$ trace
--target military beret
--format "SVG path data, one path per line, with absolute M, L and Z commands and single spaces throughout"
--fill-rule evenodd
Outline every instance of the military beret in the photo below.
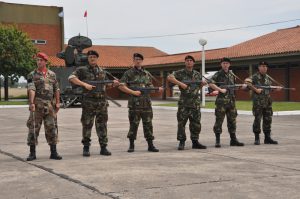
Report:
M 144 58 L 142 54 L 138 53 L 134 53 L 133 56 L 133 58 L 139 58 L 143 60 L 144 60 Z
M 231 60 L 229 58 L 225 57 L 223 57 L 220 61 L 220 63 L 224 62 L 228 62 L 231 63 Z
M 40 52 L 35 56 L 45 60 L 46 61 L 48 61 L 49 58 L 48 57 L 45 53 Z
M 87 56 L 92 55 L 98 56 L 97 57 L 98 59 L 99 55 L 97 52 L 98 51 L 93 50 L 89 50 L 87 53 Z
M 189 59 L 193 60 L 194 63 L 195 61 L 195 60 L 193 56 L 189 55 L 188 54 L 185 58 L 185 60 Z
M 259 61 L 259 66 L 262 65 L 270 66 L 269 65 L 266 61 L 261 61 L 260 63 Z

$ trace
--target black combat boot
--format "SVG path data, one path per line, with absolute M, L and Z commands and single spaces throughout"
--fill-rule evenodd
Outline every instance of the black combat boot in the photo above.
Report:
M 178 148 L 178 150 L 184 150 L 185 145 L 185 141 L 181 140 L 179 143 Z
M 83 156 L 88 157 L 90 156 L 89 147 L 90 146 L 84 146 L 83 149 Z
M 107 145 L 102 145 L 101 148 L 100 155 L 109 156 L 111 155 L 111 152 L 107 150 Z
M 207 147 L 201 144 L 201 142 L 200 144 L 198 140 L 192 140 L 192 149 L 206 149 Z
M 230 133 L 230 139 L 231 137 L 230 146 L 244 146 L 244 143 L 239 142 L 237 138 L 236 139 L 236 134 L 234 133 Z
M 134 139 L 129 139 L 130 142 L 128 151 L 129 153 L 134 152 L 134 147 L 135 147 L 134 143 Z
M 62 158 L 57 152 L 56 145 L 50 145 L 50 150 L 51 152 L 50 159 L 59 160 L 63 159 Z
M 221 146 L 220 141 L 220 136 L 221 134 L 220 133 L 216 133 L 215 135 L 216 139 L 215 147 L 218 148 L 222 147 Z
M 270 133 L 271 132 L 267 132 L 263 133 L 265 134 L 264 144 L 278 144 L 278 142 L 272 139 Z
M 151 152 L 159 152 L 159 149 L 158 149 L 153 145 L 153 141 L 151 140 L 147 140 L 148 144 L 148 151 Z
M 255 133 L 255 140 L 254 145 L 260 145 L 260 137 L 259 133 Z
M 27 156 L 27 161 L 31 161 L 36 159 L 36 146 L 34 145 L 30 145 L 30 153 L 28 157 Z

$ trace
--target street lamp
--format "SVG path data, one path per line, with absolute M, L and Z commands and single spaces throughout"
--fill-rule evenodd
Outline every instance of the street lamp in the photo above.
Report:
M 205 51 L 204 47 L 207 43 L 207 40 L 203 39 L 199 39 L 199 43 L 202 47 L 202 80 L 205 80 L 204 76 L 205 74 Z M 203 85 L 202 90 L 202 107 L 205 107 L 205 88 Z

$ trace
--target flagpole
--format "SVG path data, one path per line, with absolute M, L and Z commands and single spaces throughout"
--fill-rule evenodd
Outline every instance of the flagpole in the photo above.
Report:
M 87 15 L 86 17 L 86 28 L 87 38 L 88 36 L 88 26 Z

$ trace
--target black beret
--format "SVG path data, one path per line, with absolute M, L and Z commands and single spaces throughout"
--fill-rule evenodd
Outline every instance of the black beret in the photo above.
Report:
M 99 57 L 99 54 L 96 52 L 98 51 L 90 50 L 87 52 L 87 56 L 91 55 L 95 55 L 95 56 Z
M 144 58 L 142 54 L 138 53 L 134 53 L 133 56 L 133 58 L 139 58 L 143 60 L 144 60 Z
M 185 58 L 185 60 L 189 59 L 193 60 L 194 63 L 195 61 L 195 60 L 193 56 L 189 55 L 188 54 Z
M 224 62 L 228 62 L 231 63 L 231 60 L 229 58 L 225 57 L 223 57 L 220 61 L 220 63 Z
M 270 66 L 269 65 L 266 61 L 260 61 L 259 64 L 259 66 L 262 65 Z

